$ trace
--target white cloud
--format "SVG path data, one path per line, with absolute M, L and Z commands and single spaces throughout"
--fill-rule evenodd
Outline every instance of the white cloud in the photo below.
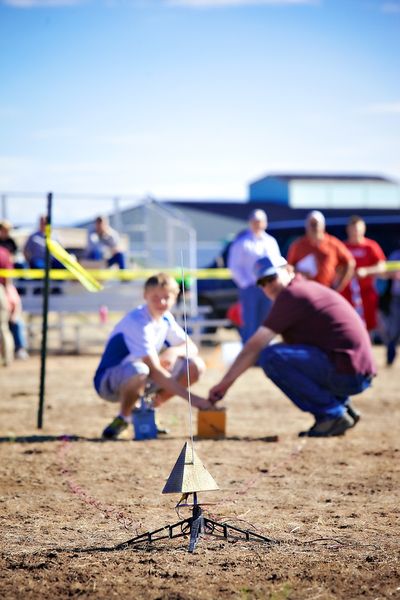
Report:
M 396 13 L 400 14 L 400 2 L 394 1 L 390 2 L 384 2 L 381 6 L 381 8 L 382 12 L 387 13 L 392 13 L 390 14 Z
M 177 6 L 193 8 L 209 8 L 241 6 L 253 6 L 268 5 L 273 6 L 316 5 L 320 5 L 320 0 L 166 0 L 166 4 L 170 6 Z
M 371 114 L 385 114 L 389 115 L 394 114 L 400 114 L 400 102 L 388 102 L 382 103 L 372 104 L 364 108 L 363 112 Z

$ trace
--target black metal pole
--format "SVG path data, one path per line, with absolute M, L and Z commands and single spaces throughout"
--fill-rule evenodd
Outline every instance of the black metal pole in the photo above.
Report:
M 45 247 L 45 272 L 43 294 L 42 327 L 41 356 L 40 381 L 39 404 L 38 408 L 37 423 L 38 429 L 41 429 L 43 425 L 43 418 L 45 394 L 46 359 L 47 355 L 47 341 L 48 319 L 49 287 L 50 254 L 47 242 L 51 235 L 52 198 L 52 193 L 47 194 L 47 220 L 45 232 L 45 238 L 46 242 Z

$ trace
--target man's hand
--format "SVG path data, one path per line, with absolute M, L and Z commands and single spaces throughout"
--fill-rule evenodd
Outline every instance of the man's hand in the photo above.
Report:
M 194 394 L 191 394 L 191 401 L 192 405 L 201 410 L 212 410 L 213 408 L 213 404 L 207 399 Z
M 220 383 L 212 387 L 209 392 L 209 400 L 213 405 L 215 404 L 223 398 L 228 388 L 228 386 L 220 382 Z

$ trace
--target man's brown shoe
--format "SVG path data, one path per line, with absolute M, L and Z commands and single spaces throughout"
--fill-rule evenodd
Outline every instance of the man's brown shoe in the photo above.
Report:
M 344 415 L 339 417 L 322 421 L 316 421 L 314 425 L 307 431 L 298 433 L 300 437 L 327 437 L 343 435 L 347 429 L 352 428 L 355 424 L 354 419 L 346 412 Z

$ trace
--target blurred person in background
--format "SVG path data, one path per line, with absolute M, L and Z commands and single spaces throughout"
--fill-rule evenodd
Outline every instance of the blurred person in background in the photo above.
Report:
M 14 345 L 12 336 L 10 332 L 9 326 L 10 312 L 11 314 L 10 304 L 7 295 L 8 279 L 4 277 L 0 277 L 0 353 L 3 365 L 6 366 L 11 363 L 14 351 Z M 8 269 L 12 268 L 12 265 L 9 251 L 7 249 L 0 246 L 0 269 Z
M 15 352 L 15 357 L 24 360 L 28 358 L 28 354 L 26 345 L 25 326 L 22 317 L 22 309 L 21 300 L 17 290 L 9 278 L 6 289 L 8 301 L 12 310 L 10 310 L 9 327 L 13 336 Z M 23 268 L 24 265 L 16 261 L 18 249 L 17 244 L 10 234 L 12 227 L 11 223 L 6 220 L 0 221 L 0 246 L 9 252 L 9 258 L 8 262 L 10 266 L 3 268 Z
M 86 259 L 98 261 L 106 260 L 108 268 L 116 264 L 121 269 L 126 269 L 126 263 L 125 256 L 120 247 L 120 237 L 117 231 L 110 226 L 107 217 L 103 216 L 98 216 L 95 221 L 94 228 L 89 230 L 88 235 L 88 242 L 85 254 Z
M 29 267 L 33 269 L 44 269 L 45 267 L 46 246 L 45 231 L 47 223 L 47 216 L 41 215 L 39 219 L 39 229 L 31 234 L 28 238 L 23 249 L 23 253 L 27 262 Z M 50 268 L 57 269 L 62 269 L 65 267 L 56 259 L 50 255 Z
M 244 344 L 250 338 L 267 316 L 272 302 L 266 297 L 256 284 L 254 272 L 254 265 L 258 259 L 268 256 L 272 261 L 280 259 L 280 251 L 277 241 L 265 231 L 268 223 L 266 212 L 257 208 L 251 212 L 248 218 L 249 225 L 247 230 L 238 234 L 230 247 L 228 259 L 228 267 L 232 273 L 232 277 L 239 290 L 239 298 L 241 306 L 242 324 L 239 331 Z
M 11 234 L 12 228 L 12 224 L 8 220 L 0 221 L 0 247 L 6 248 L 10 253 L 14 267 L 15 269 L 25 268 L 26 264 L 22 252 L 20 252 L 17 244 L 15 240 Z
M 0 221 L 0 247 L 3 247 L 7 249 L 12 257 L 15 257 L 18 249 L 15 240 L 11 237 L 10 232 L 12 228 L 11 224 L 8 220 Z
M 351 253 L 356 263 L 356 270 L 355 274 L 351 280 L 341 293 L 352 305 L 356 310 L 364 322 L 368 330 L 371 331 L 377 328 L 378 299 L 379 299 L 378 293 L 375 287 L 375 279 L 372 273 L 377 274 L 385 271 L 385 264 L 386 258 L 384 252 L 377 242 L 369 238 L 365 237 L 366 229 L 366 223 L 359 215 L 354 215 L 349 218 L 346 229 L 347 233 L 347 238 L 345 245 Z
M 400 338 L 400 268 L 399 270 L 390 274 L 390 291 L 388 303 L 388 312 L 384 320 L 385 322 L 385 329 L 386 359 L 387 365 L 390 366 L 394 363 L 397 353 L 397 348 Z M 391 261 L 395 261 L 400 263 L 400 247 L 390 254 L 388 260 Z
M 17 359 L 24 360 L 28 358 L 28 353 L 26 349 L 25 328 L 22 318 L 22 307 L 20 297 L 17 290 L 13 284 L 11 279 L 7 277 L 0 277 L 1 296 L 0 303 L 1 319 L 1 339 L 2 355 L 4 364 L 9 364 L 11 356 L 14 352 Z M 0 269 L 12 269 L 13 265 L 10 253 L 6 248 L 0 246 Z M 10 335 L 11 330 L 12 336 Z
M 353 276 L 355 267 L 355 260 L 344 244 L 337 238 L 327 233 L 325 229 L 325 217 L 319 210 L 313 210 L 307 216 L 305 224 L 306 234 L 293 242 L 289 247 L 287 259 L 289 264 L 298 272 L 308 279 L 315 281 L 340 292 L 345 288 Z

